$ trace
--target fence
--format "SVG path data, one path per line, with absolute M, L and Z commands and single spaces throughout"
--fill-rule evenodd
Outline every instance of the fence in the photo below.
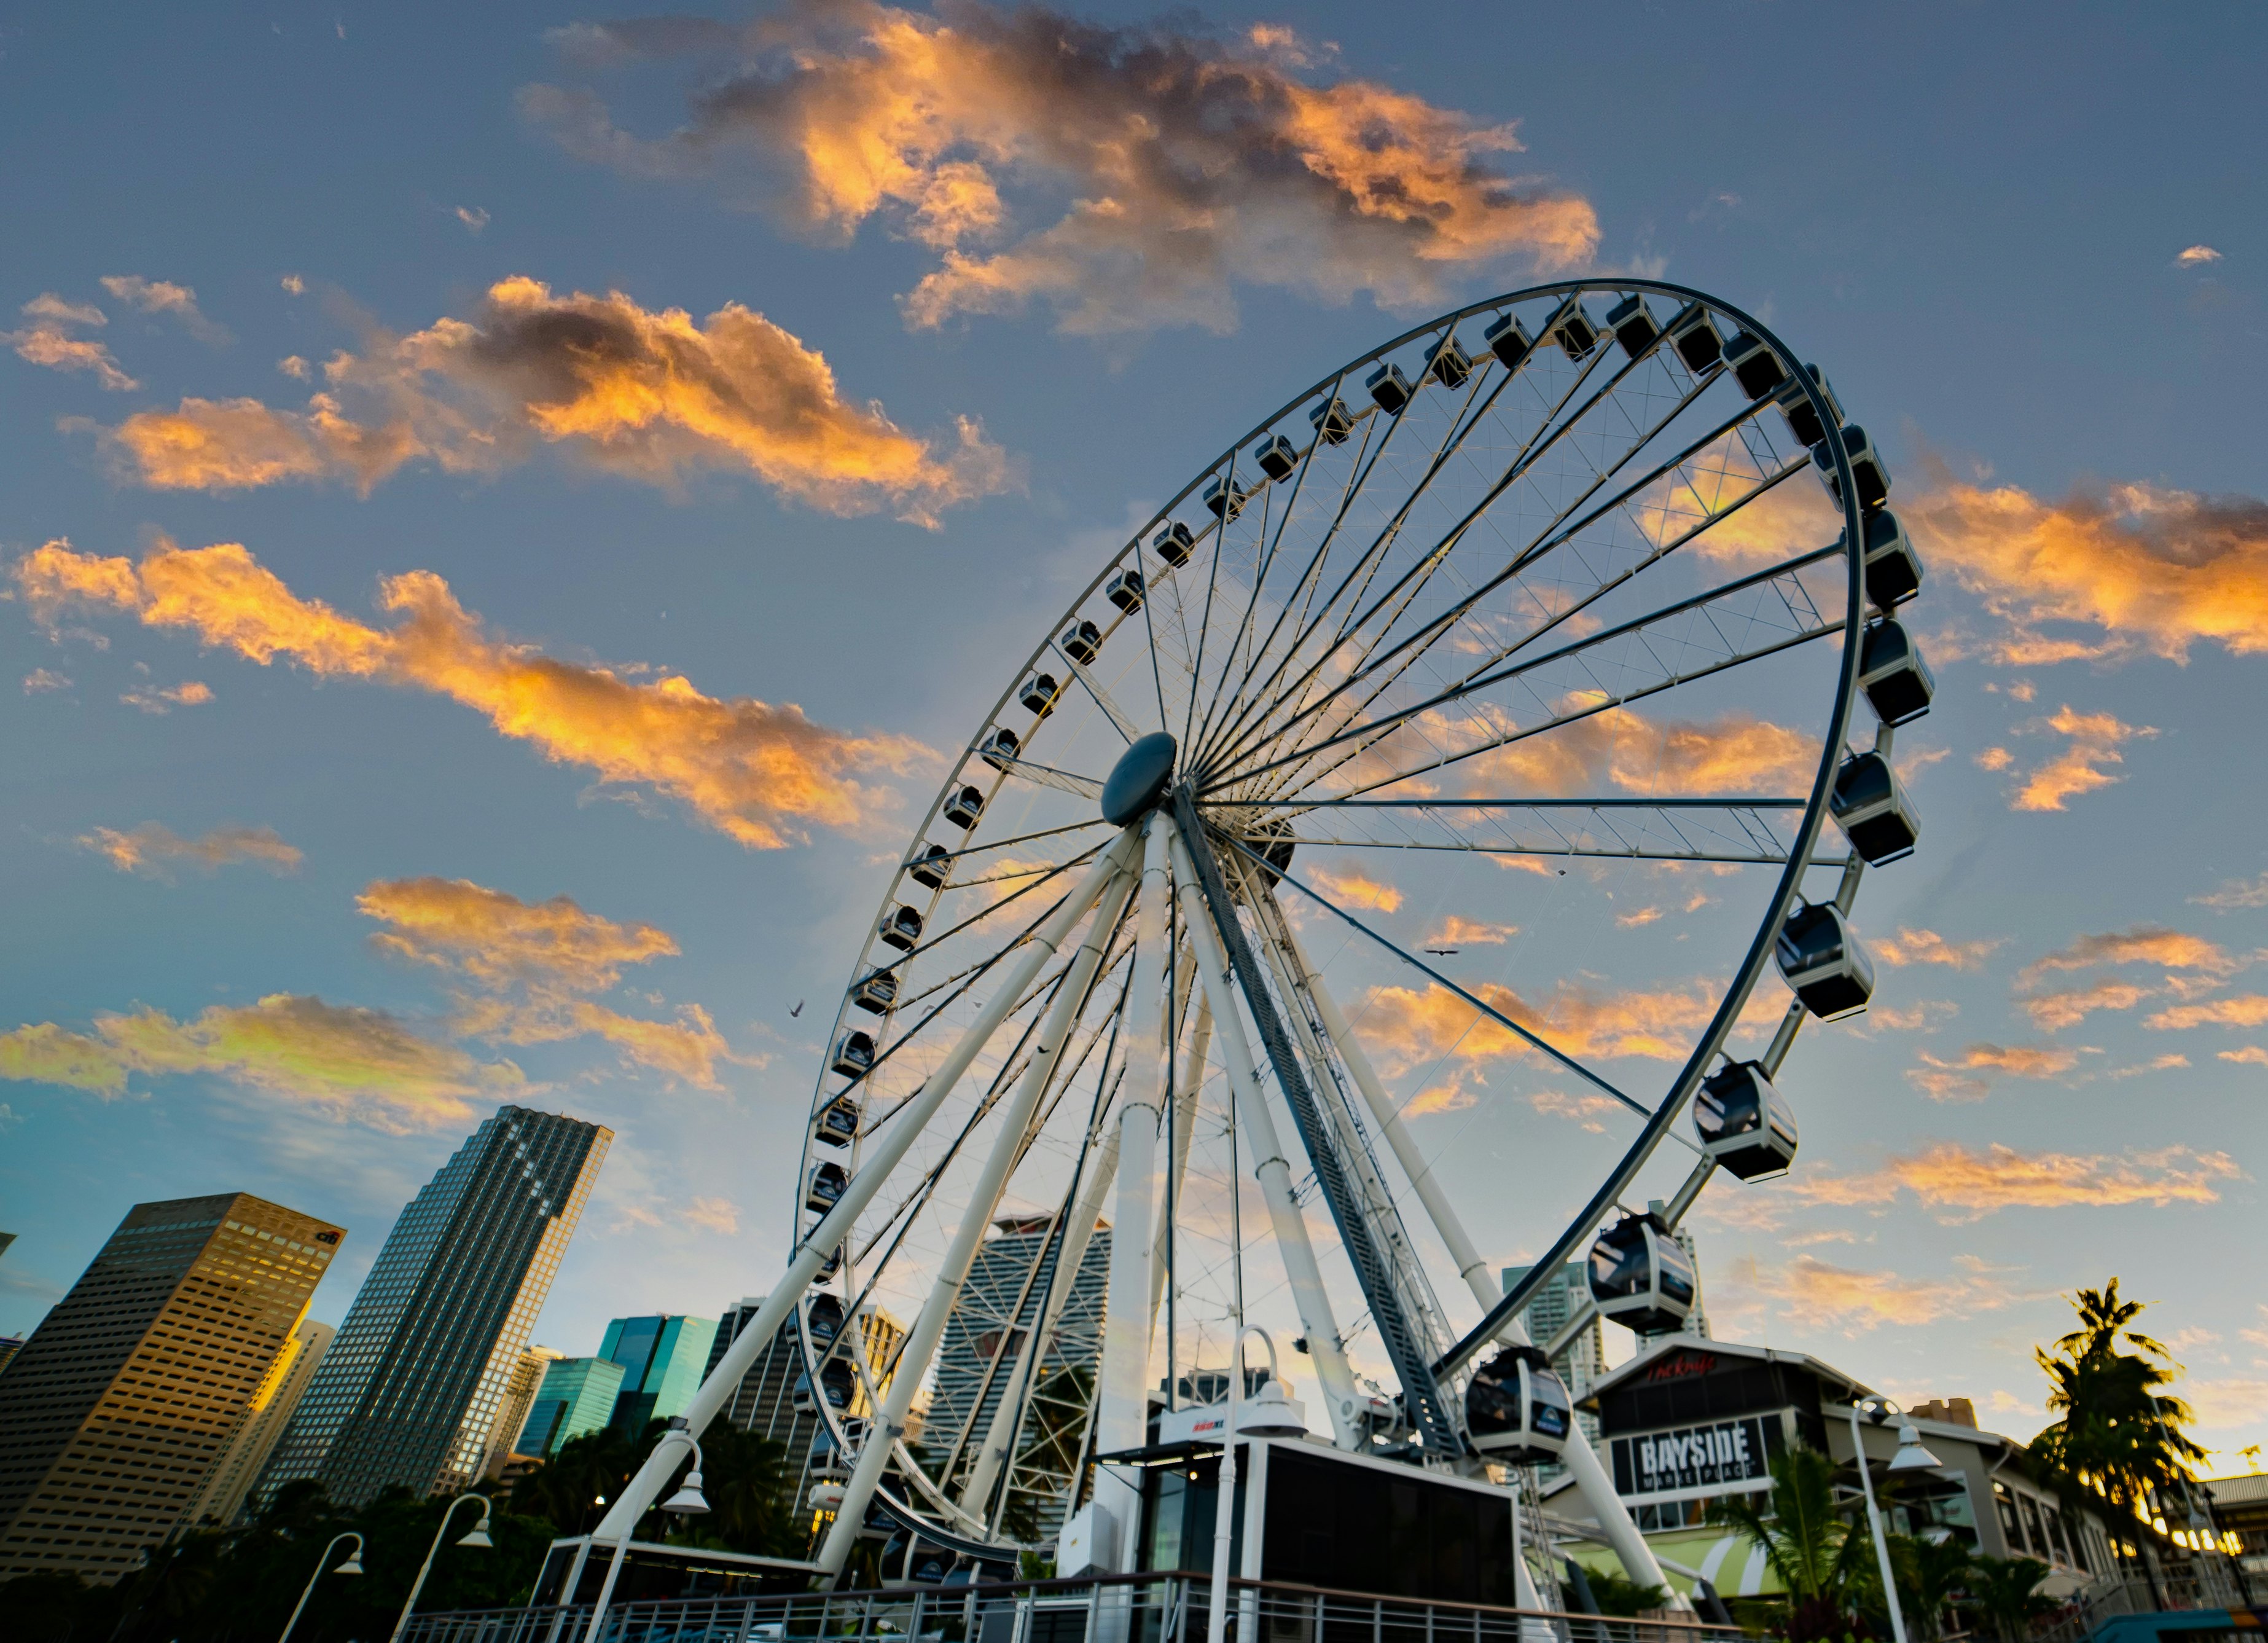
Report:
M 2066 1605 L 2033 1627 L 2028 1643 L 2080 1643 L 2108 1621 L 2126 1615 L 2156 1612 L 2247 1608 L 2254 1602 L 2253 1585 L 2232 1559 L 2207 1556 L 2146 1574 L 2115 1573 L 2073 1594 Z
M 591 1605 L 427 1613 L 412 1617 L 400 1643 L 1209 1643 L 1210 1580 L 1188 1575 L 1134 1575 L 1100 1580 L 629 1602 L 609 1606 L 598 1639 L 590 1639 Z M 1225 1643 L 1739 1643 L 1739 1630 L 1668 1619 L 1629 1620 L 1350 1594 L 1302 1587 L 1238 1581 L 1232 1584 Z

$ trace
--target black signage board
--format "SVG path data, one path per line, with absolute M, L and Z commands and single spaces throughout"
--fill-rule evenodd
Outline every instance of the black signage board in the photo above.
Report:
M 1776 1417 L 1752 1417 L 1612 1440 L 1611 1449 L 1616 1492 L 1625 1498 L 1744 1483 L 1768 1477 L 1768 1458 L 1782 1447 L 1779 1423 Z

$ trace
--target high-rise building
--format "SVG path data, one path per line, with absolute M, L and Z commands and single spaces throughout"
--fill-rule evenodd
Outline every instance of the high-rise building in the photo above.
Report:
M 653 1418 L 666 1418 L 681 1413 L 703 1379 L 718 1324 L 713 1320 L 680 1315 L 660 1315 L 612 1320 L 605 1331 L 598 1356 L 622 1365 L 624 1374 L 612 1420 L 625 1436 L 637 1440 Z
M 335 1335 L 334 1326 L 306 1319 L 296 1328 L 243 1414 L 224 1455 L 180 1520 L 186 1525 L 227 1525 L 233 1521 L 283 1434 Z
M 1523 1315 L 1530 1338 L 1539 1346 L 1550 1343 L 1589 1299 L 1587 1271 L 1584 1263 L 1570 1262 L 1539 1287 Z M 1553 1360 L 1554 1367 L 1579 1407 L 1607 1371 L 1603 1323 L 1594 1312 Z M 1577 1421 L 1595 1448 L 1601 1436 L 1598 1416 L 1578 1407 Z M 1533 1269 L 1524 1265 L 1505 1268 L 1501 1274 L 1502 1287 L 1507 1292 Z
M 491 1479 L 500 1479 L 516 1451 L 515 1447 L 549 1363 L 565 1356 L 551 1348 L 536 1345 L 524 1349 L 512 1370 L 490 1433 L 482 1476 Z
M 968 1277 L 941 1337 L 924 1445 L 943 1463 L 959 1451 L 961 1466 L 972 1462 L 984 1442 L 1025 1337 L 1039 1322 L 1054 1274 L 1058 1247 L 1052 1215 L 999 1217 L 971 1264 Z M 1110 1229 L 1100 1227 L 1093 1234 L 1064 1302 L 1055 1337 L 1034 1379 L 1037 1387 L 1066 1370 L 1094 1373 L 1100 1364 L 1111 1244 Z M 1042 1523 L 1042 1533 L 1052 1533 L 1055 1523 Z
M 742 1377 L 721 1413 L 742 1432 L 783 1443 L 787 1465 L 799 1477 L 810 1465 L 812 1447 L 823 1430 L 816 1412 L 800 1412 L 793 1406 L 796 1383 L 805 1372 L 798 1340 L 799 1319 L 792 1314 Z M 858 1335 L 866 1362 L 882 1377 L 881 1389 L 887 1391 L 892 1358 L 905 1337 L 905 1328 L 887 1311 L 868 1305 L 858 1315 Z M 766 1298 L 748 1297 L 721 1316 L 702 1378 L 713 1372 L 737 1336 L 752 1321 Z M 847 1416 L 864 1419 L 873 1411 L 860 1379 L 850 1375 Z
M 517 1364 L 613 1137 L 607 1128 L 571 1118 L 506 1105 L 484 1122 L 406 1208 L 387 1238 L 254 1494 L 260 1503 L 295 1479 L 320 1479 L 332 1501 L 357 1507 L 395 1484 L 420 1495 L 459 1492 L 479 1476 Z
M 538 1391 L 529 1405 L 526 1419 L 511 1450 L 524 1456 L 549 1458 L 570 1440 L 605 1428 L 612 1419 L 626 1377 L 622 1366 L 608 1358 L 560 1358 L 549 1364 Z
M 131 1571 L 195 1500 L 294 1332 L 343 1234 L 337 1226 L 243 1193 L 136 1205 L 70 1292 L 48 1315 L 0 1381 L 0 1580 L 33 1573 L 74 1573 L 106 1584 Z
M 0 1336 L 0 1371 L 4 1371 L 8 1365 L 20 1351 L 24 1344 L 23 1337 L 12 1336 Z

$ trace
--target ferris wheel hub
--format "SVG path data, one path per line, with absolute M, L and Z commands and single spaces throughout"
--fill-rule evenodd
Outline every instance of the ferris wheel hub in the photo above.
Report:
M 1161 731 L 1146 734 L 1135 740 L 1121 756 L 1104 784 L 1101 802 L 1103 819 L 1113 826 L 1126 826 L 1161 803 L 1171 784 L 1177 751 L 1176 740 L 1168 733 Z

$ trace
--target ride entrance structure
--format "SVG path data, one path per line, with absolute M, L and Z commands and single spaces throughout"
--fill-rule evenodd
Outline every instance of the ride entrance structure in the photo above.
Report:
M 1098 1572 L 1129 1571 L 1159 1542 L 1143 1479 L 1189 1385 L 1226 1386 L 1229 1345 L 1248 1322 L 1270 1325 L 1329 1437 L 1269 1436 L 1264 1472 L 1414 1478 L 1501 1499 L 1520 1602 L 1535 1606 L 1533 1466 L 1562 1464 L 1631 1577 L 1667 1584 L 1550 1367 L 1593 1311 L 1532 1342 L 1521 1315 L 1542 1283 L 1587 1252 L 1593 1306 L 1637 1330 L 1675 1330 L 1696 1301 L 1696 1278 L 1672 1234 L 1720 1170 L 1749 1189 L 1793 1166 L 1798 1126 L 1778 1079 L 1800 1025 L 1865 1009 L 1874 976 L 1849 916 L 1866 867 L 1912 851 L 1920 821 L 1892 761 L 1893 728 L 1926 711 L 1934 683 L 1896 612 L 1923 581 L 1880 456 L 1820 373 L 1751 317 L 1691 289 L 1646 281 L 1572 281 L 1517 292 L 1443 316 L 1332 373 L 1238 439 L 1114 555 L 1003 688 L 913 836 L 847 982 L 812 1099 L 788 1269 L 587 1543 L 551 1601 L 608 1602 L 622 1544 L 674 1483 L 753 1357 L 792 1318 L 827 1435 L 814 1573 L 895 1580 L 1057 1551 Z M 910 1322 L 884 1362 L 858 1331 L 807 1327 L 875 1307 Z M 951 1331 L 956 1415 L 908 1433 Z M 1484 1213 L 1490 1238 L 1523 1245 L 1528 1275 L 1502 1293 L 1470 1228 Z M 1090 1292 L 1065 1323 L 1091 1252 L 1107 1271 L 1099 1332 Z M 988 1251 L 1012 1227 L 1020 1266 Z

